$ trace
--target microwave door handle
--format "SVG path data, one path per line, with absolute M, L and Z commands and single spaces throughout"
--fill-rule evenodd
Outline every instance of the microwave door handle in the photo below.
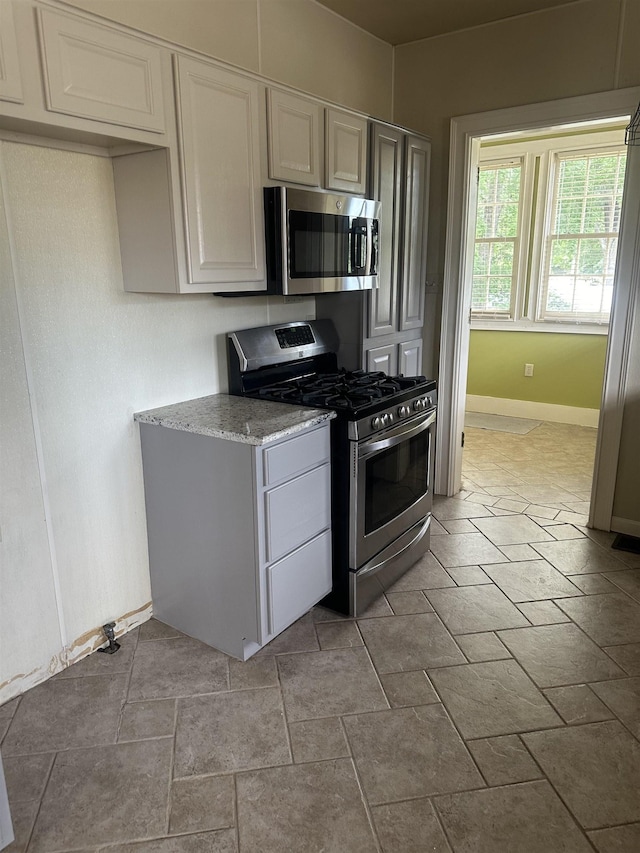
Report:
M 366 270 L 366 266 L 368 261 L 368 244 L 367 235 L 355 229 L 359 226 L 353 226 L 350 230 L 349 236 L 351 252 L 351 273 L 361 273 Z
M 372 220 L 367 219 L 366 244 L 365 275 L 373 275 L 375 271 L 375 244 L 373 236 Z
M 362 235 L 353 229 L 352 229 L 350 233 L 351 256 L 350 271 L 353 274 L 358 273 L 362 267 Z
M 365 271 L 366 275 L 371 275 L 375 274 L 376 258 L 376 248 L 373 236 L 372 224 L 371 220 L 368 220 L 367 225 L 367 239 L 366 262 L 366 269 Z

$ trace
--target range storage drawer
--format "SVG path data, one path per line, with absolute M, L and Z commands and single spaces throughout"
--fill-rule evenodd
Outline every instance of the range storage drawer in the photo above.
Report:
M 265 492 L 265 529 L 266 549 L 265 562 L 270 563 L 279 559 L 330 526 L 330 465 L 326 464 Z
M 271 634 L 280 632 L 307 611 L 330 591 L 332 585 L 331 562 L 331 531 L 326 531 L 267 569 L 269 630 Z
M 304 471 L 329 461 L 330 455 L 330 432 L 326 429 L 319 429 L 289 440 L 270 448 L 265 449 L 263 454 L 264 466 L 264 479 L 265 485 L 272 485 L 295 476 Z

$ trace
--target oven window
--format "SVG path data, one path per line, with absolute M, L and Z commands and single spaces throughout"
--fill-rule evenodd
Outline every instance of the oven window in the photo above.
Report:
M 366 460 L 365 487 L 365 536 L 396 518 L 427 493 L 429 454 L 430 430 L 426 430 L 413 438 L 381 452 Z
M 290 278 L 301 278 L 341 277 L 347 274 L 349 265 L 349 217 L 339 215 L 290 210 L 289 215 Z

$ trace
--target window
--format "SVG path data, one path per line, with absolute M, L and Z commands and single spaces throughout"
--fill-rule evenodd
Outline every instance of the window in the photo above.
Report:
M 615 151 L 556 155 L 555 162 L 550 230 L 546 237 L 544 274 L 541 283 L 539 319 L 575 319 L 608 322 L 611 304 L 626 157 L 624 149 Z
M 622 129 L 566 138 L 546 137 L 483 147 L 480 158 L 472 294 L 472 317 L 475 327 L 488 322 L 491 327 L 541 328 L 545 324 L 572 324 L 607 325 L 610 313 L 626 160 Z
M 472 296 L 472 311 L 486 314 L 511 316 L 513 309 L 513 297 L 516 291 L 515 279 L 519 232 L 522 165 L 521 161 L 510 164 L 497 163 L 485 166 L 479 172 L 476 235 Z

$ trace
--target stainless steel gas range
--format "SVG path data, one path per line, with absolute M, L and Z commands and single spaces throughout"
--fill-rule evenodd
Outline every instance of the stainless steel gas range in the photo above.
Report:
M 349 372 L 338 369 L 336 353 L 339 343 L 333 325 L 327 320 L 281 324 L 238 331 L 228 335 L 229 377 L 230 393 L 334 410 L 337 416 L 332 422 L 332 494 L 333 590 L 321 604 L 354 617 L 360 614 L 429 549 L 431 523 L 433 438 L 436 415 L 436 382 L 423 376 L 407 377 L 360 371 Z

